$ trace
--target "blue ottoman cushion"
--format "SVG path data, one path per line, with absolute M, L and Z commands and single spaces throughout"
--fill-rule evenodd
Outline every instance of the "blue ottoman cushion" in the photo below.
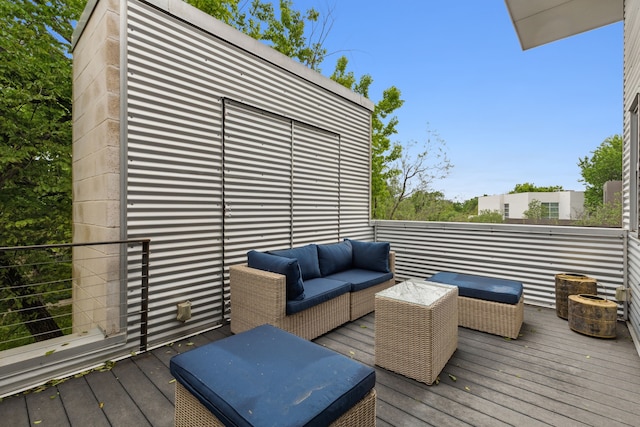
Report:
M 170 371 L 174 377 L 225 425 L 250 426 L 326 426 L 338 418 L 366 396 L 375 384 L 375 370 L 371 368 L 321 346 L 269 325 L 262 325 L 251 330 L 218 341 L 173 357 L 170 362 Z
M 513 304 L 517 304 L 522 296 L 523 292 L 523 286 L 521 282 L 511 280 L 450 272 L 440 272 L 435 274 L 426 280 L 445 284 L 454 285 L 458 287 L 459 296 L 474 298 L 502 303 Z

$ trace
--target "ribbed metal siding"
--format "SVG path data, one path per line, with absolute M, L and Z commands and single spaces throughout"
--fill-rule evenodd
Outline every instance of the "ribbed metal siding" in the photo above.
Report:
M 628 316 L 630 324 L 631 324 L 636 332 L 636 336 L 640 330 L 640 304 L 636 303 L 636 299 L 640 294 L 640 240 L 635 236 L 630 235 L 628 242 L 628 262 L 627 269 L 628 281 L 627 285 L 630 290 L 630 298 L 628 304 Z
M 624 243 L 624 230 L 569 227 L 525 226 L 521 225 L 385 221 L 375 221 L 377 241 L 390 241 L 392 249 L 396 251 L 396 271 L 399 279 L 414 277 L 428 277 L 439 271 L 451 271 L 500 277 L 520 281 L 524 283 L 526 303 L 551 307 L 555 307 L 555 274 L 569 272 L 585 274 L 598 280 L 598 293 L 612 299 L 615 294 L 615 288 L 623 283 Z
M 203 83 L 207 73 L 196 50 L 187 48 L 189 35 L 168 24 L 165 16 L 134 2 L 129 2 L 127 67 L 128 71 L 127 92 L 127 230 L 129 238 L 143 237 L 151 239 L 149 343 L 167 341 L 179 331 L 203 329 L 222 321 L 223 297 L 220 285 L 222 276 L 221 109 L 209 86 Z M 191 300 L 193 319 L 184 325 L 175 320 L 176 303 Z M 138 295 L 129 295 L 135 304 Z
M 225 198 L 225 246 L 226 258 L 230 264 L 246 262 L 246 253 L 249 249 L 264 250 L 280 247 L 289 247 L 291 239 L 292 208 L 291 191 L 291 124 L 289 120 L 231 103 L 227 103 L 225 107 L 224 194 Z
M 318 128 L 314 128 L 300 123 L 293 123 L 294 132 L 293 175 L 293 246 L 298 246 L 309 243 L 320 242 L 336 242 L 340 235 L 340 184 L 341 180 L 340 159 L 340 136 Z
M 631 138 L 630 109 L 637 95 L 640 84 L 640 0 L 625 0 L 624 5 L 624 138 L 623 167 L 623 182 L 624 206 L 623 223 L 625 228 L 635 231 L 630 232 L 628 241 L 627 286 L 630 290 L 630 300 L 628 305 L 629 315 L 629 321 L 636 333 L 640 333 L 640 308 L 634 301 L 640 293 L 640 243 L 637 236 L 637 224 L 630 224 L 630 218 L 634 218 L 629 211 L 630 207 L 638 204 L 638 182 L 635 188 L 631 188 L 632 178 L 636 173 L 637 165 L 631 164 L 632 155 L 630 150 L 639 148 L 630 146 Z M 634 199 L 636 203 L 630 203 Z
M 151 238 L 151 297 L 150 342 L 164 342 L 177 335 L 213 326 L 224 319 L 228 294 L 227 265 L 246 261 L 246 251 L 337 240 L 340 236 L 360 237 L 372 235 L 369 217 L 370 110 L 296 74 L 221 39 L 211 33 L 229 34 L 221 23 L 203 21 L 203 17 L 187 5 L 170 0 L 166 2 L 127 1 L 127 184 L 127 236 Z M 189 299 L 193 305 L 193 319 L 183 325 L 175 320 L 175 303 Z M 194 15 L 209 33 L 187 23 Z M 161 9 L 165 7 L 182 15 L 177 19 Z M 133 308 L 137 303 L 133 292 L 129 300 Z

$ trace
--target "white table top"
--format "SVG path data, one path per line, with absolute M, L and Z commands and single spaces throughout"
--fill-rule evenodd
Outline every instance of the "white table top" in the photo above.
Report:
M 428 306 L 434 303 L 449 292 L 457 291 L 456 286 L 447 285 L 434 282 L 430 282 L 420 279 L 410 279 L 375 294 L 378 296 Z

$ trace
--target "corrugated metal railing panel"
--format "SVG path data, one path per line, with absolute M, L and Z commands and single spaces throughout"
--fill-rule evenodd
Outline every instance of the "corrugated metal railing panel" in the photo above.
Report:
M 151 278 L 149 332 L 149 344 L 164 342 L 192 331 L 210 327 L 223 321 L 222 265 L 221 104 L 212 94 L 208 67 L 203 64 L 202 56 L 185 24 L 177 25 L 164 14 L 137 2 L 128 2 L 128 48 L 127 115 L 128 119 L 127 164 L 127 231 L 130 238 L 143 237 L 151 239 L 150 274 Z M 193 318 L 185 324 L 176 320 L 176 303 L 191 300 Z M 137 297 L 131 294 L 132 305 Z
M 312 127 L 299 123 L 293 123 L 293 219 L 293 246 L 298 246 L 309 243 L 330 242 L 336 242 L 340 234 L 340 136 L 322 129 Z
M 597 279 L 599 294 L 613 300 L 615 288 L 623 284 L 624 254 L 624 231 L 619 229 L 534 226 L 525 225 L 384 221 L 375 221 L 377 241 L 388 241 L 397 254 L 396 269 L 399 278 L 418 277 L 429 277 L 439 271 L 453 271 L 462 273 L 486 275 L 521 281 L 525 286 L 525 303 L 555 307 L 555 274 L 568 272 L 584 274 Z

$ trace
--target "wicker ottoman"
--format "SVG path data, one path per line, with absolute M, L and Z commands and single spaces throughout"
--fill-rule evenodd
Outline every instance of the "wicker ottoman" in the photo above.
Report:
M 459 294 L 458 299 L 458 325 L 464 327 L 517 340 L 523 322 L 524 316 L 523 284 L 517 281 L 483 276 L 446 272 L 439 272 L 427 280 L 457 286 Z
M 170 363 L 170 369 L 176 380 L 175 426 L 259 426 L 263 425 L 292 426 L 375 426 L 375 370 L 335 352 L 269 325 L 264 325 L 173 357 Z
M 375 361 L 379 366 L 427 384 L 432 384 L 457 348 L 458 336 L 457 324 L 458 316 L 457 296 L 458 292 L 457 287 L 426 282 L 422 280 L 408 280 L 375 295 Z

